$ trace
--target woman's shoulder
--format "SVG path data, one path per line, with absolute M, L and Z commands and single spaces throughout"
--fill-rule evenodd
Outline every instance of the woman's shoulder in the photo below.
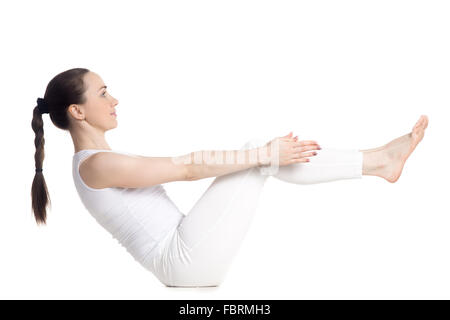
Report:
M 85 184 L 94 189 L 100 189 L 110 187 L 110 179 L 107 177 L 112 175 L 117 174 L 116 169 L 131 166 L 133 166 L 133 162 L 142 157 L 140 156 L 125 152 L 113 150 L 97 150 L 93 151 L 89 150 L 79 153 L 84 155 L 80 160 L 78 167 L 79 173 Z
M 95 188 L 116 187 L 123 188 L 142 188 L 157 185 L 174 181 L 186 181 L 190 180 L 190 176 L 188 167 L 185 163 L 171 157 L 158 157 L 140 156 L 135 154 L 112 151 L 104 152 L 99 150 L 85 159 L 80 166 L 80 176 L 88 183 L 95 185 Z

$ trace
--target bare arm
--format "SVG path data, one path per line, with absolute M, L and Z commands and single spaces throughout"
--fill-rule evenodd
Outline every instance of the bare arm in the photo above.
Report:
M 99 152 L 85 159 L 80 165 L 80 175 L 85 183 L 89 186 L 97 189 L 111 187 L 134 188 L 140 188 L 175 181 L 185 181 L 189 180 L 187 168 L 186 164 L 174 162 L 172 157 L 151 157 L 132 155 L 128 155 L 110 152 Z
M 258 156 L 260 148 L 253 148 L 255 149 L 243 150 L 210 150 L 191 152 L 190 154 L 183 158 L 187 166 L 189 180 L 197 180 L 210 177 L 220 176 L 247 169 L 258 166 L 262 164 L 261 156 Z
M 307 162 L 310 160 L 305 157 L 313 156 L 314 152 L 304 153 L 306 151 L 319 149 L 316 141 L 297 141 L 297 137 L 293 138 L 289 136 L 280 137 L 273 139 L 264 146 L 247 150 L 231 150 L 227 151 L 221 150 L 212 150 L 193 152 L 188 155 L 184 158 L 187 168 L 189 180 L 197 180 L 205 178 L 226 175 L 238 171 L 269 164 L 277 166 L 284 166 L 294 163 Z M 180 160 L 184 157 L 179 157 Z
M 224 164 L 230 161 L 225 155 L 220 156 L 221 151 L 215 151 L 193 152 L 181 156 L 173 157 L 149 157 L 134 155 L 127 155 L 119 153 L 109 152 L 99 152 L 89 157 L 80 164 L 79 172 L 82 179 L 89 187 L 97 189 L 112 187 L 131 188 L 142 188 L 169 182 L 178 181 L 189 181 L 196 180 L 208 177 L 224 175 L 233 172 L 253 167 L 258 165 L 254 158 L 256 149 L 252 150 L 240 150 L 226 151 L 234 156 L 232 164 Z M 215 163 L 211 163 L 208 159 L 208 153 L 212 153 Z
M 138 188 L 161 184 L 174 181 L 189 181 L 223 175 L 257 166 L 275 163 L 281 166 L 299 162 L 307 162 L 306 157 L 313 155 L 309 153 L 300 153 L 309 150 L 314 150 L 316 143 L 312 141 L 299 142 L 291 138 L 282 137 L 271 140 L 266 146 L 247 150 L 215 151 L 192 152 L 188 154 L 176 157 L 149 157 L 123 154 L 111 152 L 99 152 L 89 157 L 80 164 L 79 172 L 84 182 L 89 186 L 97 189 L 111 187 Z

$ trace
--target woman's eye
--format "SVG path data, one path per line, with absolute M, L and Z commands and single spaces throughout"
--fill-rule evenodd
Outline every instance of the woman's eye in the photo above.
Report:
M 106 91 L 104 91 L 102 95 L 104 96 L 106 93 Z

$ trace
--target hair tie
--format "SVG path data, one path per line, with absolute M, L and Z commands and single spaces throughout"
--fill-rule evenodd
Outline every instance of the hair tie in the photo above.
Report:
M 36 173 L 38 172 L 42 172 L 44 170 L 41 168 L 37 169 L 35 169 Z
M 45 100 L 41 98 L 38 98 L 37 101 L 37 106 L 41 114 L 48 113 L 49 113 L 48 106 Z

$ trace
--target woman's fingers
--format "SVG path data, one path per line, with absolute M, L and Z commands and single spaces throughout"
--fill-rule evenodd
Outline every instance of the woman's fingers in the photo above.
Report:
M 306 163 L 311 161 L 307 158 L 293 158 L 295 159 L 291 159 L 290 162 L 291 163 Z
M 308 152 L 306 153 L 300 152 L 293 154 L 293 158 L 296 159 L 310 157 L 318 155 L 316 154 L 318 153 L 314 151 L 312 152 Z
M 279 138 L 279 142 L 283 141 L 280 147 L 281 154 L 280 159 L 284 158 L 284 164 L 291 163 L 308 162 L 311 160 L 307 157 L 312 157 L 317 155 L 317 151 L 316 153 L 315 150 L 321 150 L 321 148 L 315 140 L 308 140 L 298 141 L 298 136 L 293 136 L 291 132 L 286 136 Z M 276 142 L 276 139 L 272 140 Z
M 302 140 L 304 141 L 299 141 L 297 144 L 301 146 L 314 145 L 318 145 L 318 143 L 316 141 L 312 140 Z
M 309 157 L 316 156 L 317 154 L 317 152 L 310 152 L 306 153 L 303 153 L 302 156 L 305 157 Z
M 295 140 L 292 138 L 290 139 L 284 140 L 290 142 L 292 147 L 309 146 L 319 146 L 319 145 L 316 141 L 312 140 L 304 141 L 306 140 L 300 141 Z
M 297 146 L 293 147 L 294 151 L 299 152 L 303 152 L 313 150 L 321 150 L 321 147 L 317 145 L 310 145 L 306 146 Z

